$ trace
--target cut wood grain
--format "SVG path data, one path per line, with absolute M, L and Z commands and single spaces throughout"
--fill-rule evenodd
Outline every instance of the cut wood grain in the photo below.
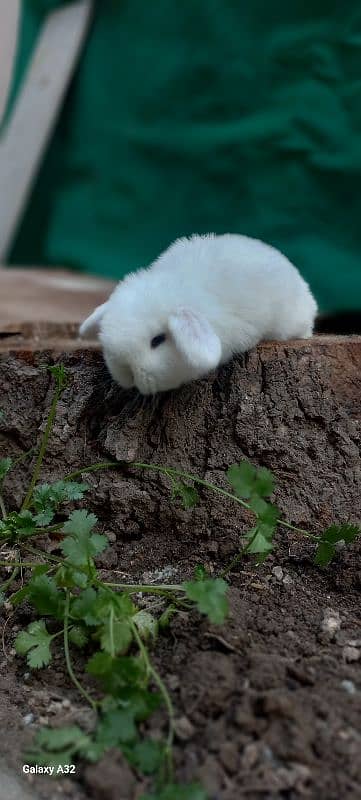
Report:
M 274 500 L 290 522 L 320 530 L 334 521 L 360 521 L 361 469 L 361 403 L 360 399 L 361 337 L 320 336 L 306 341 L 265 343 L 202 380 L 158 397 L 156 404 L 140 401 L 135 394 L 122 392 L 108 377 L 98 345 L 76 341 L 74 329 L 54 326 L 48 330 L 23 330 L 22 335 L 0 340 L 0 407 L 5 414 L 0 424 L 0 456 L 17 456 L 40 441 L 53 391 L 52 380 L 40 365 L 63 361 L 71 380 L 61 399 L 43 471 L 44 480 L 55 480 L 87 464 L 110 459 L 128 462 L 136 460 L 172 466 L 197 475 L 220 486 L 226 486 L 225 471 L 229 465 L 244 459 L 271 469 L 279 480 Z M 168 481 L 154 472 L 144 472 L 128 467 L 87 476 L 92 488 L 88 504 L 104 524 L 128 543 L 123 558 L 136 559 L 137 541 L 142 539 L 142 548 L 156 548 L 161 538 L 171 562 L 180 554 L 186 540 L 192 548 L 197 537 L 209 537 L 227 545 L 252 523 L 248 512 L 203 489 L 201 504 L 188 513 L 170 502 Z M 22 465 L 5 487 L 9 508 L 23 493 L 26 480 L 26 465 Z

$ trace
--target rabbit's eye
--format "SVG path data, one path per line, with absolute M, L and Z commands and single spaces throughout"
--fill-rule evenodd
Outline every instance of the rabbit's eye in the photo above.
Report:
M 152 338 L 151 342 L 150 343 L 152 349 L 156 348 L 163 343 L 166 339 L 166 334 L 162 333 Z

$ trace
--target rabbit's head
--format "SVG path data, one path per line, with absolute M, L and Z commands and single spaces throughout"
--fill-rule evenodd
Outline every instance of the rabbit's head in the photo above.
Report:
M 107 302 L 95 310 L 81 326 L 79 335 L 88 337 L 98 333 L 107 367 L 115 381 L 125 389 L 136 387 L 142 395 L 148 395 L 177 388 L 183 384 L 202 377 L 217 366 L 221 358 L 221 341 L 204 315 L 192 308 L 185 305 L 171 304 L 164 286 L 148 286 L 146 269 L 128 277 L 120 283 Z

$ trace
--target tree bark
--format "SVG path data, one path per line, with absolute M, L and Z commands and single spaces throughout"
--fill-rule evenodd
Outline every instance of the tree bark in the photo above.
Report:
M 151 401 L 121 390 L 109 379 L 98 345 L 76 341 L 74 329 L 54 325 L 37 329 L 24 328 L 23 335 L 0 340 L 0 454 L 16 458 L 40 442 L 54 389 L 53 377 L 41 366 L 62 361 L 69 373 L 69 385 L 62 394 L 42 471 L 42 480 L 51 482 L 90 464 L 106 460 L 137 461 L 176 467 L 227 489 L 226 467 L 243 459 L 271 468 L 278 482 L 274 500 L 289 522 L 319 531 L 332 522 L 360 521 L 361 458 L 360 451 L 361 405 L 360 399 L 361 337 L 318 336 L 310 340 L 263 344 L 204 379 Z M 85 477 L 91 487 L 86 506 L 95 512 L 106 530 L 111 530 L 124 545 L 124 565 L 157 562 L 167 562 L 184 556 L 185 546 L 194 546 L 194 539 L 212 539 L 225 554 L 238 541 L 240 532 L 252 524 L 251 515 L 229 500 L 202 488 L 200 504 L 187 512 L 170 500 L 169 479 L 152 471 L 139 470 L 129 465 L 118 470 L 95 472 Z M 25 492 L 31 461 L 21 463 L 5 482 L 4 499 L 9 508 L 19 505 Z

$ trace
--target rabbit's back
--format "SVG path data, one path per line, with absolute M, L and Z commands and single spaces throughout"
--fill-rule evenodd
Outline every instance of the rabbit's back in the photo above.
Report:
M 294 265 L 277 249 L 261 241 L 240 234 L 229 234 L 219 235 L 209 234 L 204 236 L 198 235 L 177 240 L 154 263 L 153 268 L 156 272 L 171 275 L 174 288 L 178 287 L 180 299 L 184 301 L 195 302 L 199 310 L 206 314 L 217 330 L 224 336 L 225 328 L 237 328 L 238 320 L 255 328 L 255 336 L 266 338 L 286 338 L 311 335 L 316 308 L 316 304 L 307 285 Z

